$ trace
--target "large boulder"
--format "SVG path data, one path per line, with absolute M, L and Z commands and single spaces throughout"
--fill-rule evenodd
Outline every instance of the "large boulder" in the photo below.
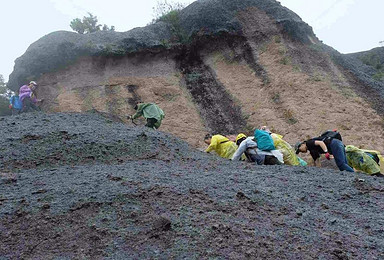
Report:
M 54 32 L 43 37 L 29 47 L 24 55 L 16 59 L 14 70 L 9 78 L 8 87 L 15 90 L 21 85 L 31 80 L 37 80 L 42 74 L 60 69 L 74 62 L 81 56 L 98 55 L 105 55 L 110 56 L 119 55 L 151 49 L 161 49 L 180 44 L 187 44 L 197 36 L 207 35 L 209 36 L 227 33 L 240 36 L 244 36 L 241 23 L 237 17 L 237 13 L 254 7 L 265 13 L 279 25 L 282 30 L 297 40 L 305 43 L 310 42 L 310 38 L 315 38 L 311 27 L 302 21 L 300 17 L 274 0 L 201 0 L 193 3 L 180 12 L 177 24 L 171 24 L 160 22 L 141 28 L 136 28 L 127 32 L 99 32 L 82 35 L 72 32 L 62 31 Z M 180 34 L 184 38 L 175 37 L 175 33 Z

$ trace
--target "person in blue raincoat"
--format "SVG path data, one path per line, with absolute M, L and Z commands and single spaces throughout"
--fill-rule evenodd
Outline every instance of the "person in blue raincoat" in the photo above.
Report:
M 16 91 L 15 95 L 12 95 L 9 101 L 10 102 L 9 107 L 11 109 L 12 115 L 20 114 L 20 113 L 22 109 L 22 103 L 19 98 L 19 91 Z

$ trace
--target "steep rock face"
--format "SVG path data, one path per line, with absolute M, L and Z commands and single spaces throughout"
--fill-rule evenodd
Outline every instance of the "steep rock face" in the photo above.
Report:
M 351 75 L 351 80 L 357 82 L 357 86 L 356 91 L 367 100 L 371 103 L 374 108 L 382 115 L 384 114 L 384 108 L 382 104 L 384 100 L 384 48 L 376 48 L 369 51 L 349 54 L 341 54 L 333 50 L 330 52 L 336 64 L 338 64 L 346 70 L 346 73 Z
M 110 32 L 81 35 L 65 32 L 58 32 L 44 37 L 32 45 L 22 57 L 18 59 L 9 84 L 15 86 L 28 79 L 38 80 L 40 85 L 39 96 L 45 99 L 44 110 L 56 112 L 65 111 L 81 112 L 94 109 L 113 114 L 125 121 L 125 116 L 134 112 L 133 107 L 137 101 L 156 102 L 164 109 L 166 116 L 161 129 L 173 133 L 197 147 L 203 146 L 202 138 L 206 132 L 233 134 L 240 132 L 252 134 L 254 128 L 263 125 L 269 125 L 276 132 L 284 135 L 287 141 L 291 142 L 317 135 L 323 130 L 338 128 L 342 133 L 346 143 L 373 149 L 384 150 L 384 141 L 377 137 L 383 134 L 383 120 L 377 113 L 379 107 L 371 102 L 374 95 L 365 95 L 360 81 L 340 63 L 334 63 L 337 52 L 319 42 L 309 26 L 302 21 L 298 16 L 275 1 L 263 0 L 232 1 L 218 0 L 196 1 L 180 13 L 180 29 L 177 36 L 182 38 L 182 42 L 175 42 L 175 35 L 169 24 L 161 23 L 123 33 Z
M 54 32 L 42 38 L 30 46 L 25 54 L 16 61 L 14 72 L 10 75 L 9 84 L 10 88 L 15 89 L 29 79 L 39 77 L 43 73 L 50 72 L 72 63 L 81 56 L 96 55 L 121 55 L 145 49 L 162 48 L 165 42 L 172 42 L 173 35 L 168 24 L 160 22 L 143 28 L 137 28 L 127 32 L 97 32 L 92 34 L 82 35 L 71 32 Z M 229 32 L 240 36 L 243 29 L 235 14 L 251 7 L 256 7 L 265 12 L 283 26 L 285 30 L 298 39 L 308 42 L 308 37 L 314 37 L 312 29 L 295 14 L 274 0 L 252 0 L 240 1 L 218 0 L 207 0 L 195 2 L 183 10 L 180 15 L 180 25 L 182 33 L 189 37 L 198 34 L 213 35 L 222 32 Z

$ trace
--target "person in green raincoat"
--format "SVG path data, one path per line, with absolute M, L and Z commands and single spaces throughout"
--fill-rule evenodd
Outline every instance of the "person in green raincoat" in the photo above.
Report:
M 150 128 L 154 128 L 158 129 L 160 126 L 162 121 L 165 116 L 164 112 L 163 111 L 160 107 L 153 103 L 140 103 L 135 106 L 136 113 L 132 116 L 128 116 L 128 119 L 133 119 L 131 120 L 138 118 L 142 115 L 147 121 L 146 126 Z
M 204 139 L 204 142 L 209 145 L 205 152 L 210 153 L 208 152 L 214 151 L 221 157 L 228 159 L 232 159 L 234 153 L 236 152 L 237 148 L 236 144 L 228 139 L 227 137 L 220 135 L 213 135 L 207 134 Z
M 373 153 L 371 153 L 376 151 L 368 151 L 360 149 L 352 145 L 347 145 L 345 150 L 346 152 L 347 161 L 350 166 L 369 175 L 372 175 L 380 177 L 384 177 L 384 176 L 380 171 L 380 166 L 377 161 L 376 161 Z

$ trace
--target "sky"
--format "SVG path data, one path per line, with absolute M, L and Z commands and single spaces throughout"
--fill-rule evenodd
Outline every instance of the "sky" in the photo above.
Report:
M 55 31 L 62 30 L 72 31 L 69 25 L 74 18 L 81 18 L 89 12 L 96 16 L 101 24 L 114 25 L 117 31 L 127 31 L 133 28 L 146 26 L 154 17 L 153 9 L 160 0 L 45 0 L 0 0 L 2 11 L 0 17 L 3 36 L 0 41 L 0 73 L 6 81 L 13 70 L 15 59 L 21 56 L 31 44 L 45 35 Z M 318 38 L 328 45 L 343 53 L 350 53 L 368 50 L 380 46 L 379 42 L 384 40 L 384 35 L 382 13 L 384 9 L 384 0 L 278 0 L 282 4 L 296 13 L 307 23 L 311 26 Z M 194 0 L 177 0 L 173 2 L 189 4 Z

